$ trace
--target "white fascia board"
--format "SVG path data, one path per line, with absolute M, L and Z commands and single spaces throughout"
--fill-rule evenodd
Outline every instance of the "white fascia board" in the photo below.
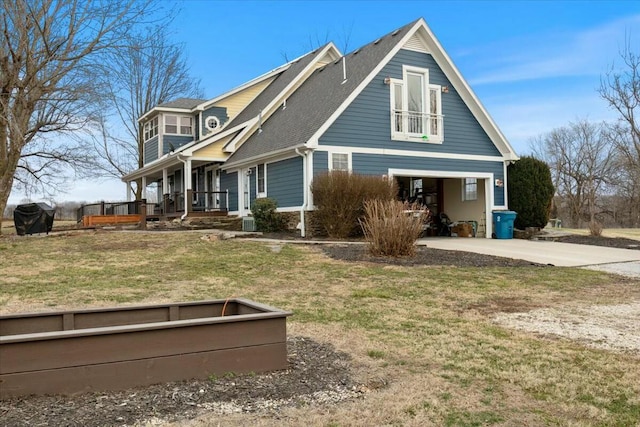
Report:
M 168 166 L 180 163 L 177 159 L 177 153 L 175 153 L 170 155 L 166 154 L 162 157 L 128 174 L 122 176 L 121 179 L 124 182 L 135 180 L 152 173 L 157 172 Z
M 436 37 L 422 17 L 419 22 L 419 28 L 423 31 L 418 31 L 417 35 L 425 44 L 436 62 L 450 81 L 474 116 L 479 122 L 494 144 L 507 160 L 517 160 L 518 156 L 506 138 L 490 115 L 461 74 Z
M 299 157 L 295 152 L 296 149 L 307 148 L 302 144 L 291 147 L 283 149 L 245 159 L 241 161 L 232 162 L 228 162 L 221 166 L 221 170 L 231 171 L 259 163 L 271 163 L 295 157 Z
M 196 156 L 192 156 L 188 158 L 190 159 L 188 160 L 195 161 L 215 162 L 225 162 L 227 158 L 216 157 Z
M 194 151 L 200 149 L 236 132 L 240 131 L 245 124 L 242 124 L 226 130 L 218 132 L 220 133 L 213 134 L 192 143 L 187 144 L 184 149 L 184 155 L 192 155 Z
M 183 114 L 188 115 L 192 113 L 192 110 L 179 108 L 161 107 L 157 106 L 150 110 L 138 119 L 137 121 L 140 122 L 144 121 L 148 116 L 152 115 L 152 113 L 157 112 L 170 112 L 178 114 Z
M 312 136 L 307 142 L 307 146 L 313 148 L 317 146 L 319 139 L 335 121 L 384 67 L 397 53 L 401 48 L 411 37 L 424 21 L 421 19 L 402 37 L 385 57 L 370 73 L 333 113 L 329 118 Z
M 432 158 L 458 160 L 486 161 L 495 162 L 504 162 L 508 159 L 500 156 L 490 156 L 463 154 L 434 152 L 420 152 L 411 150 L 389 149 L 373 148 L 321 145 L 314 149 L 320 151 L 365 154 L 371 154 L 397 156 L 405 156 L 423 158 Z
M 309 72 L 313 70 L 320 59 L 326 55 L 340 55 L 339 49 L 331 41 L 317 54 L 316 58 L 312 61 L 264 108 L 261 112 L 263 124 L 272 115 L 291 91 L 294 88 L 300 84 L 301 80 L 308 78 L 310 74 Z M 241 134 L 234 139 L 232 148 L 229 143 L 224 149 L 233 152 L 240 141 L 244 142 L 244 138 L 251 135 L 257 128 L 260 115 L 246 123 L 251 123 Z
M 308 78 L 307 74 L 314 69 L 320 58 L 321 58 L 330 53 L 332 53 L 340 55 L 340 52 L 334 44 L 331 41 L 322 51 L 317 54 L 315 59 L 308 64 L 276 97 L 262 110 L 262 114 L 263 122 L 267 120 L 270 116 L 282 103 L 285 97 L 291 90 L 293 88 L 297 86 L 303 78 Z
M 389 177 L 402 176 L 424 177 L 443 178 L 467 178 L 490 179 L 493 181 L 494 174 L 489 172 L 475 172 L 453 171 L 442 171 L 425 169 L 425 170 L 390 168 L 388 171 Z
M 291 61 L 287 63 L 253 79 L 222 94 L 216 97 L 206 101 L 200 104 L 194 108 L 194 111 L 202 111 L 214 104 L 245 89 L 249 88 L 259 83 L 284 71 L 289 68 L 294 61 Z
M 238 128 L 244 128 L 234 138 L 222 147 L 223 152 L 233 153 L 234 152 L 239 141 L 245 137 L 249 133 L 250 133 L 255 124 L 257 124 L 259 120 L 258 117 L 252 119 L 235 127 Z

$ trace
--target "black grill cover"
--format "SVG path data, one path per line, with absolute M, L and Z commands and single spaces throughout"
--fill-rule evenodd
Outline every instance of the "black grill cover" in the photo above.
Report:
M 33 203 L 29 204 L 18 205 L 14 211 L 14 222 L 17 234 L 21 235 L 39 233 L 47 233 L 52 230 L 55 212 L 55 209 L 44 203 Z

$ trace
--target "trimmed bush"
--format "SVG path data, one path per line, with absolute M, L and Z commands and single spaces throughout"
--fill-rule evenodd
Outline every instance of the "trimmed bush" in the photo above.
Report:
M 428 214 L 418 205 L 407 206 L 404 202 L 392 200 L 371 200 L 364 203 L 365 217 L 361 222 L 362 228 L 371 254 L 377 256 L 391 256 L 395 257 L 415 255 L 415 243 L 423 230 L 423 226 Z
M 507 170 L 508 178 L 508 202 L 509 208 L 518 213 L 515 222 L 515 228 L 522 229 L 529 227 L 544 228 L 548 223 L 552 201 L 554 193 L 554 188 L 549 167 L 546 163 L 533 157 L 526 156 L 508 166 Z
M 284 229 L 284 221 L 280 213 L 276 212 L 277 204 L 275 200 L 268 198 L 257 198 L 254 203 L 251 209 L 256 225 L 257 231 L 268 232 L 276 232 Z
M 362 230 L 358 222 L 364 215 L 364 202 L 368 200 L 393 200 L 396 193 L 395 185 L 388 180 L 379 176 L 362 175 L 341 171 L 332 171 L 316 176 L 313 181 L 311 188 L 314 198 L 314 203 L 317 207 L 314 218 L 326 232 L 329 237 L 341 239 L 361 234 Z

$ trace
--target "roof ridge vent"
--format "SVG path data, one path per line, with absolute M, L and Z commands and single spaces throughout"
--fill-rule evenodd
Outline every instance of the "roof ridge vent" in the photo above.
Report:
M 390 35 L 393 36 L 397 35 L 400 31 L 400 29 L 397 29 Z
M 353 53 L 353 55 L 355 55 L 359 53 L 361 49 L 362 48 L 360 48 L 356 49 Z
M 377 45 L 381 40 L 381 38 L 376 39 L 373 43 L 375 45 Z

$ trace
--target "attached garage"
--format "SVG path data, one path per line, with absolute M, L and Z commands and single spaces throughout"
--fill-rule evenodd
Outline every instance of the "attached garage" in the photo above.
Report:
M 429 208 L 434 218 L 443 213 L 453 222 L 467 222 L 474 223 L 476 230 L 476 237 L 491 237 L 492 231 L 491 211 L 495 209 L 494 202 L 494 186 L 496 182 L 492 173 L 406 170 L 390 169 L 389 176 L 395 179 L 399 188 L 399 198 L 408 201 L 421 203 Z

